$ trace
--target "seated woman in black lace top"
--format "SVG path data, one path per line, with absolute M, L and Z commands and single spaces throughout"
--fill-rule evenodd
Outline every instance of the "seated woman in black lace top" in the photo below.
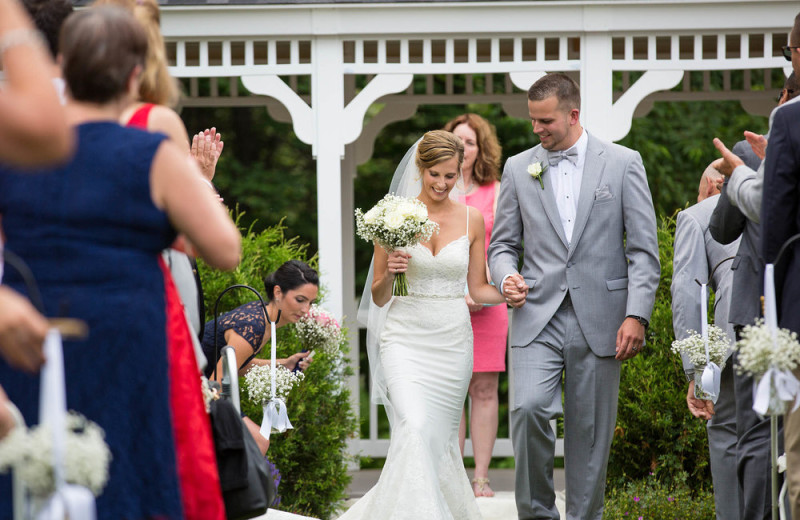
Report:
M 311 305 L 317 297 L 319 281 L 316 271 L 303 262 L 291 259 L 263 280 L 268 300 L 267 309 L 270 317 L 274 320 L 280 310 L 280 317 L 276 325 L 278 328 L 290 323 L 294 323 L 309 311 Z M 242 376 L 252 365 L 269 365 L 271 360 L 254 357 L 270 339 L 270 328 L 259 301 L 257 300 L 243 305 L 219 317 L 217 321 L 217 345 L 221 348 L 227 345 L 234 347 L 236 358 Z M 222 368 L 218 353 L 215 349 L 214 332 L 214 320 L 205 324 L 202 347 L 209 362 L 205 371 L 207 377 L 211 378 L 217 365 L 217 378 L 221 378 Z M 298 365 L 304 370 L 309 364 L 308 352 L 299 352 L 285 359 L 278 359 L 277 362 L 292 370 Z
M 268 300 L 267 311 L 272 320 L 280 313 L 276 328 L 296 322 L 309 311 L 311 305 L 318 295 L 319 278 L 315 270 L 299 260 L 291 260 L 280 266 L 276 271 L 265 278 L 264 283 Z M 217 344 L 221 350 L 226 345 L 234 347 L 240 375 L 244 375 L 252 365 L 269 365 L 271 360 L 254 357 L 270 339 L 270 328 L 259 301 L 257 300 L 243 305 L 219 317 L 217 321 Z M 202 342 L 203 351 L 209 361 L 204 374 L 211 379 L 216 365 L 218 379 L 222 379 L 222 365 L 215 347 L 214 334 L 214 319 L 205 324 Z M 298 364 L 301 369 L 305 369 L 311 361 L 307 352 L 299 352 L 285 359 L 277 359 L 277 362 L 293 370 Z M 267 452 L 270 441 L 260 434 L 260 427 L 246 416 L 242 418 L 263 454 Z

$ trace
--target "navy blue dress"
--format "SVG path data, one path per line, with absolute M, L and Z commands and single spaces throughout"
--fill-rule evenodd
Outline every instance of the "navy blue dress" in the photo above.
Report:
M 216 348 L 222 349 L 226 344 L 224 334 L 229 330 L 233 330 L 249 343 L 254 352 L 240 368 L 245 367 L 260 350 L 266 330 L 266 319 L 259 300 L 255 300 L 234 309 L 220 316 L 217 321 L 217 341 L 215 349 L 214 326 L 214 319 L 205 324 L 203 337 L 201 342 L 204 353 L 208 361 L 205 371 L 206 377 L 211 377 L 219 357 Z
M 103 427 L 112 453 L 109 482 L 97 501 L 98 519 L 178 519 L 182 517 L 169 400 L 164 277 L 158 263 L 160 252 L 172 243 L 176 235 L 165 213 L 154 206 L 150 192 L 149 171 L 155 154 L 165 136 L 100 121 L 77 126 L 78 146 L 75 157 L 63 167 L 32 175 L 0 167 L 0 210 L 7 248 L 26 260 L 39 284 L 48 316 L 76 317 L 86 321 L 91 331 L 87 341 L 64 341 L 68 409 L 76 410 Z M 0 358 L 0 382 L 29 425 L 37 424 L 39 379 L 13 370 Z M 0 483 L 0 519 L 11 519 L 11 497 L 8 477 Z M 25 292 L 15 271 L 7 265 L 4 283 Z

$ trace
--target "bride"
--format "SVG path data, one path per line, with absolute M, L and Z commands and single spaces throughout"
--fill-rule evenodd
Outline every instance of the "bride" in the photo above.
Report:
M 489 304 L 504 303 L 504 298 L 486 280 L 483 217 L 479 211 L 458 202 L 451 196 L 460 174 L 464 151 L 462 141 L 450 132 L 438 130 L 426 133 L 409 152 L 398 167 L 391 191 L 397 195 L 416 197 L 427 206 L 429 218 L 439 224 L 439 232 L 428 242 L 390 253 L 375 245 L 369 295 L 366 288 L 361 311 L 368 311 L 368 344 L 372 381 L 372 399 L 385 406 L 391 427 L 391 442 L 384 468 L 377 484 L 339 519 L 412 520 L 468 520 L 481 518 L 459 451 L 458 430 L 461 413 L 472 371 L 472 334 L 469 313 L 464 298 L 465 283 L 474 301 Z M 391 298 L 393 276 L 406 272 L 409 287 L 408 296 Z

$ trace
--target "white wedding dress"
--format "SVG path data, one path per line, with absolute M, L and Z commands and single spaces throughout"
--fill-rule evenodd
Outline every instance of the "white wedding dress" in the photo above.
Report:
M 409 297 L 393 297 L 380 338 L 380 356 L 393 417 L 390 446 L 385 464 L 377 484 L 339 520 L 468 520 L 481 518 L 458 448 L 458 428 L 472 371 L 473 360 L 471 323 L 464 296 L 469 256 L 468 233 L 449 243 L 435 256 L 421 243 L 407 249 L 411 256 L 407 272 Z

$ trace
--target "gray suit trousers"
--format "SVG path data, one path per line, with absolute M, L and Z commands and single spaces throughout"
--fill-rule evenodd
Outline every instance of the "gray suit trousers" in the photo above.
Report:
M 736 404 L 734 387 L 733 358 L 729 358 L 728 362 L 722 372 L 720 384 L 720 395 L 714 406 L 715 415 L 708 421 L 707 426 L 711 469 L 717 520 L 739 520 L 739 488 L 736 472 L 737 465 L 736 455 L 737 443 Z
M 566 512 L 568 520 L 602 520 L 607 465 L 616 417 L 621 363 L 612 357 L 598 357 L 592 352 L 580 327 L 570 301 L 567 297 L 542 331 L 528 346 L 512 348 L 512 368 L 514 372 L 514 399 L 511 410 L 512 434 L 516 467 L 516 498 L 519 520 L 537 519 L 558 520 L 553 482 L 553 468 L 555 437 L 549 422 L 563 413 L 565 433 Z M 562 409 L 562 374 L 564 395 Z

